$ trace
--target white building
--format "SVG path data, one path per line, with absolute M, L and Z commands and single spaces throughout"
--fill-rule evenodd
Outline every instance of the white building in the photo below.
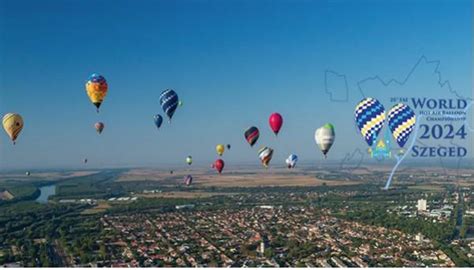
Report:
M 427 201 L 424 199 L 419 199 L 417 202 L 417 210 L 420 211 L 426 211 L 427 209 Z

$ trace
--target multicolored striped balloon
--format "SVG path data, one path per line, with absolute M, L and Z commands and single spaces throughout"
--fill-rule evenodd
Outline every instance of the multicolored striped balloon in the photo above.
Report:
M 92 103 L 96 106 L 97 110 L 97 112 L 99 112 L 99 108 L 104 100 L 108 90 L 108 85 L 105 78 L 101 75 L 94 73 L 89 78 L 85 85 L 87 94 L 89 97 Z
M 168 89 L 164 91 L 163 91 L 160 96 L 160 104 L 163 110 L 168 117 L 170 122 L 176 109 L 178 107 L 179 101 L 177 93 L 173 90 L 172 89 Z
M 378 135 L 383 127 L 385 119 L 385 110 L 382 104 L 378 100 L 369 97 L 364 99 L 359 102 L 355 109 L 355 121 L 358 128 L 369 146 L 371 146 L 375 142 Z
M 398 103 L 391 108 L 388 113 L 388 124 L 393 136 L 396 139 L 398 146 L 403 147 L 407 141 L 416 123 L 416 116 L 412 109 L 408 106 L 402 103 Z
M 244 134 L 245 138 L 250 145 L 251 146 L 253 146 L 257 141 L 259 137 L 259 131 L 257 127 L 252 126 L 247 129 Z
M 268 147 L 262 147 L 258 152 L 259 157 L 264 167 L 267 168 L 271 159 L 272 159 L 273 151 L 273 149 Z

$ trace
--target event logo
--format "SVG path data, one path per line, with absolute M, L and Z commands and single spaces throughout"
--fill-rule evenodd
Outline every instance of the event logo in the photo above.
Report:
M 392 157 L 392 151 L 396 150 L 392 147 L 390 137 L 392 137 L 399 147 L 397 155 L 403 155 L 407 150 L 411 150 L 411 157 L 464 157 L 468 154 L 465 146 L 453 144 L 453 140 L 465 140 L 467 136 L 465 124 L 467 117 L 468 102 L 463 99 L 440 99 L 418 98 L 391 98 L 390 101 L 396 103 L 386 114 L 384 106 L 376 99 L 368 97 L 358 103 L 355 110 L 355 119 L 357 127 L 367 143 L 369 147 L 368 151 L 371 157 L 379 160 Z M 377 138 L 387 122 L 389 123 L 384 138 Z M 414 135 L 411 143 L 407 144 L 412 132 Z M 405 103 L 411 103 L 411 107 Z M 419 116 L 418 122 L 416 114 Z M 388 133 L 389 129 L 392 136 Z

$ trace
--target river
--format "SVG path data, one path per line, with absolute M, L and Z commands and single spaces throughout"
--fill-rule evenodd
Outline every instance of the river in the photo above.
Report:
M 40 192 L 41 192 L 40 196 L 36 199 L 37 202 L 42 203 L 47 203 L 50 196 L 56 194 L 56 185 L 50 185 L 46 186 L 40 187 Z

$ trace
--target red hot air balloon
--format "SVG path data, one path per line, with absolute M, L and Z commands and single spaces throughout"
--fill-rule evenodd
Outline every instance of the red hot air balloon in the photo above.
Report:
M 221 173 L 224 167 L 224 161 L 222 159 L 218 159 L 214 162 L 214 166 L 216 170 L 217 170 L 219 174 Z
M 283 119 L 281 115 L 278 113 L 272 113 L 270 116 L 269 120 L 269 124 L 275 135 L 278 135 L 283 123 Z

